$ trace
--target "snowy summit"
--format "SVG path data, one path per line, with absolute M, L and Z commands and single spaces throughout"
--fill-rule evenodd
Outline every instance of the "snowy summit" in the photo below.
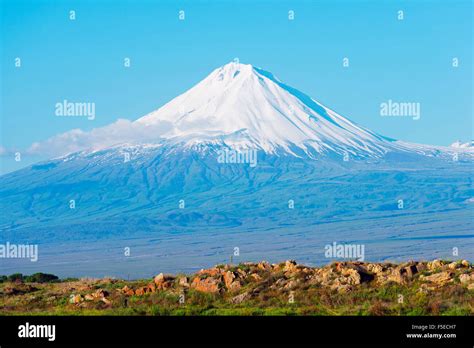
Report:
M 232 62 L 215 70 L 203 80 L 183 94 L 177 97 L 158 109 L 137 120 L 137 123 L 152 125 L 162 121 L 170 122 L 174 127 L 163 135 L 166 139 L 183 138 L 198 140 L 206 140 L 218 137 L 224 138 L 227 145 L 256 147 L 270 153 L 282 150 L 290 152 L 295 146 L 302 149 L 306 152 L 314 150 L 320 153 L 330 151 L 355 153 L 384 154 L 390 146 L 390 141 L 350 121 L 303 93 L 283 83 L 271 73 L 251 65 Z

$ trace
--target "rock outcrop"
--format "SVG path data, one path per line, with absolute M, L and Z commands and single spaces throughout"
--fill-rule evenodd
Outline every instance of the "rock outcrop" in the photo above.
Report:
M 223 265 L 201 270 L 189 278 L 185 276 L 177 277 L 160 273 L 154 279 L 154 283 L 133 290 L 126 286 L 119 291 L 128 296 L 135 295 L 140 296 L 157 291 L 172 289 L 195 290 L 200 292 L 217 294 L 222 293 L 235 294 L 229 299 L 233 303 L 240 303 L 259 293 L 263 289 L 269 289 L 282 292 L 288 292 L 296 288 L 312 286 L 325 287 L 333 291 L 343 293 L 351 291 L 364 284 L 371 286 L 381 286 L 390 282 L 405 285 L 416 280 L 426 283 L 423 289 L 430 289 L 452 283 L 457 282 L 469 289 L 474 288 L 474 277 L 472 265 L 466 260 L 451 262 L 436 260 L 429 262 L 420 262 L 412 261 L 400 264 L 388 263 L 374 263 L 355 261 L 336 262 L 323 267 L 310 267 L 298 264 L 293 260 L 288 260 L 282 263 L 272 265 L 265 261 L 257 263 L 244 263 L 237 266 Z M 259 285 L 251 291 L 245 291 L 238 295 L 247 284 Z
M 85 279 L 47 283 L 24 282 L 20 281 L 0 283 L 0 305 L 6 313 L 19 313 L 23 308 L 34 309 L 41 313 L 47 308 L 55 308 L 54 311 L 93 311 L 104 310 L 107 314 L 120 313 L 167 315 L 171 313 L 210 314 L 253 313 L 257 315 L 279 313 L 334 315 L 359 315 L 363 313 L 370 315 L 396 315 L 418 313 L 438 315 L 474 315 L 474 268 L 468 260 L 450 261 L 440 260 L 428 261 L 411 261 L 397 264 L 389 262 L 378 263 L 354 261 L 339 261 L 320 267 L 311 267 L 289 260 L 284 262 L 272 264 L 265 261 L 256 263 L 248 262 L 237 265 L 219 265 L 188 275 L 172 275 L 160 273 L 151 280 Z

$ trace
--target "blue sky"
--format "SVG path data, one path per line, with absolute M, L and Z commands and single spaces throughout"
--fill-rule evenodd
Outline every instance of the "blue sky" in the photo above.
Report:
M 119 118 L 135 119 L 157 108 L 194 85 L 214 69 L 238 57 L 242 63 L 249 63 L 272 72 L 286 83 L 299 89 L 353 121 L 386 136 L 419 143 L 447 145 L 458 139 L 467 141 L 473 138 L 472 105 L 472 1 L 169 1 L 41 1 L 3 0 L 1 11 L 1 102 L 0 143 L 4 148 L 24 150 L 33 143 L 75 128 L 87 130 L 109 124 Z M 64 100 L 95 102 L 97 115 L 94 120 L 55 117 L 55 104 Z M 390 99 L 394 101 L 417 102 L 421 103 L 421 118 L 417 121 L 407 118 L 388 118 L 380 116 L 380 104 Z M 23 156 L 22 162 L 14 162 L 12 154 L 1 158 L 1 173 L 16 169 L 42 158 Z M 123 68 L 124 57 L 131 58 L 131 68 Z M 69 20 L 69 10 L 76 10 L 76 21 Z M 22 68 L 15 68 L 15 57 L 21 57 Z M 296 12 L 294 21 L 288 21 L 288 10 Z M 185 20 L 180 22 L 178 15 L 179 10 L 185 10 Z M 404 10 L 404 21 L 397 20 L 398 10 Z M 343 57 L 349 57 L 349 68 L 342 66 Z M 452 68 L 453 57 L 459 58 L 459 67 Z

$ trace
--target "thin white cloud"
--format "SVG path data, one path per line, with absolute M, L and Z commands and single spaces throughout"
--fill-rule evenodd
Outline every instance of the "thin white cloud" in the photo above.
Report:
M 149 143 L 158 142 L 162 134 L 171 129 L 172 124 L 165 121 L 151 125 L 146 125 L 129 121 L 130 120 L 120 119 L 109 125 L 102 127 L 93 129 L 90 131 L 84 131 L 80 129 L 74 129 L 69 131 L 52 137 L 44 141 L 33 143 L 27 151 L 28 154 L 54 156 L 59 156 L 88 149 L 96 150 L 115 145 L 125 143 Z
M 11 148 L 5 147 L 0 145 L 0 157 L 8 157 L 14 155 L 18 150 L 15 148 Z

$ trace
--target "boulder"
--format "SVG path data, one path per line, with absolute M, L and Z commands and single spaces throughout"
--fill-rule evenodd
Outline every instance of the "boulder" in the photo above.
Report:
M 418 273 L 418 269 L 416 264 L 411 264 L 405 267 L 404 268 L 405 272 L 403 273 L 406 274 L 406 275 L 408 279 L 412 279 L 415 274 Z
M 460 282 L 463 284 L 468 284 L 472 282 L 474 282 L 474 274 L 460 274 L 459 277 Z
M 154 278 L 154 282 L 156 286 L 156 289 L 165 289 L 170 288 L 173 284 L 175 277 L 172 275 L 166 275 L 162 273 L 161 273 Z
M 126 284 L 120 291 L 126 295 L 129 296 L 133 296 L 135 294 L 133 289 L 130 289 Z
M 430 262 L 427 265 L 428 270 L 435 270 L 440 269 L 443 265 L 442 261 L 440 260 L 434 260 Z
M 448 264 L 448 268 L 452 270 L 456 270 L 457 268 L 461 266 L 461 264 L 457 262 L 453 262 Z
M 352 268 L 347 268 L 349 269 L 344 269 L 341 273 L 347 280 L 347 284 L 353 285 L 357 285 L 365 282 L 369 282 L 373 280 L 374 276 L 371 274 L 363 271 L 361 267 L 356 269 Z
M 261 261 L 263 262 L 258 263 L 257 268 L 264 271 L 271 271 L 272 269 L 271 265 L 267 262 L 265 261 Z
M 213 277 L 222 273 L 222 271 L 220 268 L 214 267 L 213 268 L 207 269 L 201 269 L 198 273 L 198 274 L 203 275 L 207 275 Z
M 297 271 L 297 265 L 296 261 L 292 260 L 286 260 L 283 268 L 283 272 L 293 273 Z
M 385 270 L 384 269 L 380 264 L 369 263 L 368 265 L 367 263 L 367 270 L 370 272 L 377 274 L 381 273 Z
M 203 279 L 198 278 L 200 277 L 195 277 L 192 282 L 191 284 L 191 288 L 193 288 L 199 291 L 207 293 L 218 293 L 220 290 L 220 281 L 217 279 L 210 277 Z
M 405 268 L 397 267 L 393 269 L 392 269 L 391 273 L 386 277 L 386 281 L 390 281 L 401 284 L 405 284 L 407 281 L 407 272 Z
M 146 292 L 145 289 L 147 288 L 141 287 L 139 289 L 138 287 L 135 291 L 135 295 L 139 296 L 143 296 Z
M 361 283 L 362 278 L 360 274 L 357 270 L 353 269 L 346 269 L 348 270 L 344 270 L 342 274 L 346 277 L 347 283 L 348 284 L 353 285 L 357 285 Z
M 180 277 L 178 281 L 178 285 L 182 287 L 188 287 L 190 286 L 188 280 L 188 278 L 184 276 L 182 277 Z
M 234 273 L 230 271 L 226 271 L 223 275 L 224 282 L 226 287 L 229 289 L 231 284 L 235 281 L 234 280 L 236 277 Z
M 278 264 L 272 264 L 271 266 L 273 271 L 275 272 L 279 272 L 280 271 L 282 267 Z
M 154 282 L 157 285 L 161 285 L 165 280 L 165 275 L 162 273 L 161 273 L 156 276 L 155 275 Z
M 246 300 L 250 297 L 250 294 L 248 292 L 244 292 L 244 293 L 238 295 L 232 298 L 231 301 L 234 304 L 239 304 Z
M 236 280 L 237 281 L 234 281 L 229 285 L 228 290 L 231 292 L 235 292 L 240 290 L 241 286 L 240 282 Z
M 431 275 L 422 277 L 422 279 L 426 280 L 427 281 L 441 285 L 442 285 L 453 280 L 453 273 L 449 271 L 445 271 L 437 273 Z
M 90 294 L 95 298 L 103 298 L 109 296 L 109 293 L 106 291 L 102 289 L 100 289 L 96 290 L 93 294 Z
M 223 276 L 224 282 L 227 289 L 232 292 L 238 291 L 241 287 L 240 281 L 236 280 L 236 274 L 230 271 L 228 271 L 223 274 Z
M 152 293 L 156 292 L 156 285 L 153 283 L 151 283 L 147 285 L 146 290 L 147 288 L 146 292 L 148 293 Z

